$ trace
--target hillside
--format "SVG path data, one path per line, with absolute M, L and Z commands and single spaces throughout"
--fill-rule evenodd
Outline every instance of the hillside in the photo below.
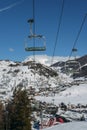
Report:
M 59 69 L 62 73 L 66 73 L 68 76 L 70 74 L 73 78 L 84 77 L 86 78 L 87 76 L 87 55 L 80 57 L 75 59 L 73 58 L 70 60 L 56 62 L 56 63 L 51 65 L 51 67 L 56 67 L 54 68 L 58 70 Z
M 55 86 L 56 84 L 55 76 L 56 77 L 58 76 L 57 72 L 56 72 L 49 67 L 48 67 L 45 65 L 41 64 L 37 62 L 29 61 L 19 62 L 15 62 L 7 60 L 1 60 L 0 63 L 0 99 L 4 100 L 5 99 L 10 97 L 15 87 L 19 86 L 23 87 L 30 88 L 31 85 L 32 87 L 36 88 L 37 91 L 40 86 L 44 86 L 48 81 L 48 77 L 50 82 L 51 79 L 52 84 L 53 82 Z M 47 87 L 49 84 L 48 82 Z
M 14 89 L 18 86 L 23 87 L 25 87 L 30 90 L 32 87 L 34 92 L 39 94 L 40 95 L 44 93 L 44 90 L 46 95 L 47 93 L 47 95 L 54 92 L 54 93 L 58 93 L 65 90 L 70 87 L 76 84 L 79 84 L 83 82 L 83 80 L 86 80 L 86 72 L 87 74 L 86 67 L 86 60 L 87 56 L 82 57 L 77 59 L 79 62 L 83 63 L 84 60 L 84 64 L 82 64 L 81 69 L 81 70 L 79 73 L 79 77 L 83 77 L 83 79 L 77 79 L 78 76 L 76 76 L 76 80 L 73 80 L 72 75 L 72 73 L 67 75 L 67 74 L 62 71 L 64 64 L 65 64 L 64 57 L 56 57 L 55 60 L 56 63 L 50 67 L 49 68 L 48 63 L 50 66 L 50 57 L 44 56 L 40 57 L 38 55 L 36 59 L 40 59 L 35 62 L 33 61 L 31 57 L 30 57 L 26 59 L 22 62 L 15 62 L 7 60 L 0 60 L 0 99 L 3 100 L 10 98 Z M 67 59 L 66 57 L 65 59 Z M 47 66 L 46 64 L 47 62 Z M 57 67 L 56 65 L 57 63 Z M 61 60 L 63 61 L 60 61 Z M 60 62 L 57 62 L 58 61 Z M 32 93 L 31 94 L 32 96 Z
M 32 107 L 34 111 L 32 116 L 37 120 L 41 120 L 41 113 L 39 112 L 43 111 L 44 120 L 47 122 L 49 118 L 53 115 L 48 114 L 51 109 L 50 109 L 52 106 L 56 108 L 56 113 L 66 117 L 68 119 L 73 122 L 78 121 L 79 121 L 82 116 L 83 112 L 85 116 L 86 119 L 87 115 L 86 113 L 87 105 L 87 80 L 86 75 L 84 76 L 85 75 L 81 73 L 81 76 L 78 76 L 74 78 L 73 78 L 72 74 L 73 75 L 72 71 L 69 71 L 69 73 L 66 73 L 63 70 L 64 65 L 66 60 L 64 60 L 61 58 L 57 59 L 57 56 L 55 60 L 57 64 L 57 66 L 53 65 L 50 67 L 48 64 L 50 65 L 49 58 L 45 56 L 45 59 L 38 56 L 39 61 L 33 61 L 31 57 L 30 59 L 28 58 L 26 59 L 22 62 L 15 62 L 7 60 L 0 60 L 0 100 L 4 100 L 3 101 L 10 99 L 12 95 L 14 89 L 19 86 L 19 87 L 26 88 L 32 98 Z M 72 105 L 76 107 L 79 104 L 84 107 L 86 107 L 79 110 L 79 108 L 76 112 L 76 108 L 61 112 L 61 110 L 59 110 L 59 105 L 64 102 L 68 107 L 68 104 Z M 85 64 L 81 64 L 81 69 L 82 67 L 83 69 L 86 65 L 86 59 L 83 61 L 84 57 L 80 57 L 79 59 L 78 57 L 79 62 L 80 62 L 84 61 L 84 63 Z M 64 126 L 62 125 L 56 125 L 58 126 L 54 127 L 53 126 L 46 129 L 50 129 L 49 130 L 53 128 L 53 130 L 60 129 Z M 68 65 L 67 72 L 69 68 L 73 67 L 73 71 L 75 68 L 71 63 L 69 64 Z M 68 126 L 67 124 L 66 128 L 69 127 L 69 129 L 72 125 L 72 123 Z M 82 69 L 78 72 L 84 71 Z M 79 112 L 80 110 L 80 114 L 78 114 Z M 84 72 L 86 73 L 85 69 Z M 56 61 L 58 60 L 59 62 Z

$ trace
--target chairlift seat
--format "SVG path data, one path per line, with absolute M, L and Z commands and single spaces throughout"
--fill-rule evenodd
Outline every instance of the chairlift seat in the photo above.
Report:
M 26 47 L 25 50 L 28 51 L 45 51 L 46 49 L 45 45 L 44 47 Z

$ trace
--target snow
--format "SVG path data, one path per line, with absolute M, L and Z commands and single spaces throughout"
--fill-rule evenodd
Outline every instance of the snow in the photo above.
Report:
M 46 101 L 44 102 L 52 103 L 52 102 L 57 105 L 61 103 L 62 102 L 66 103 L 64 104 L 69 104 L 69 103 L 78 105 L 76 104 L 80 103 L 86 105 L 87 103 L 87 84 L 85 83 L 86 84 L 81 84 L 77 86 L 78 85 L 73 85 L 72 87 L 68 88 L 64 91 L 60 92 L 61 93 L 54 95 L 56 96 L 51 96 L 45 97 L 47 96 L 43 97 L 45 96 L 41 97 L 36 97 L 37 100 Z M 72 121 L 74 122 L 59 124 L 55 125 L 48 128 L 42 129 L 45 130 L 79 130 L 77 129 L 82 130 L 87 130 L 87 122 L 85 121 Z M 73 119 L 80 118 L 81 116 L 81 114 L 79 113 L 69 112 L 71 111 L 66 111 L 63 115 L 63 116 L 73 118 Z M 60 110 L 58 110 L 58 115 L 60 112 L 62 117 L 62 111 Z M 85 116 L 86 118 L 86 115 Z
M 40 96 L 42 97 L 38 96 L 36 98 L 37 100 L 46 101 L 46 102 L 50 102 L 51 103 L 54 99 L 54 104 L 58 104 L 57 105 L 62 102 L 67 103 L 65 104 L 73 103 L 71 104 L 76 104 L 80 103 L 83 104 L 87 104 L 87 84 L 81 84 L 78 86 L 75 85 L 69 88 L 68 87 L 65 91 L 59 92 L 61 93 L 54 95 L 56 96 L 46 96 L 48 97 Z
M 68 55 L 67 57 L 59 56 L 54 56 L 54 58 L 52 62 L 52 57 L 51 56 L 43 55 L 35 55 L 35 60 L 45 65 L 50 66 L 50 65 L 55 63 L 59 61 L 65 61 L 69 59 Z M 24 61 L 25 62 L 29 61 L 33 61 L 33 56 L 31 56 L 27 57 Z
M 42 77 L 37 73 L 35 76 L 35 83 L 34 80 L 34 76 L 31 69 L 28 69 L 28 66 L 23 66 L 22 64 L 15 67 L 11 67 L 8 65 L 12 64 L 16 64 L 15 62 L 9 61 L 0 61 L 0 93 L 5 92 L 6 92 L 5 95 L 0 94 L 0 98 L 4 100 L 8 99 L 11 97 L 14 87 L 21 83 L 25 84 L 27 86 L 32 85 L 30 86 L 35 85 L 35 87 L 38 91 L 38 87 L 41 87 L 42 84 L 42 87 L 48 87 L 47 84 L 48 80 L 52 88 L 55 88 L 55 86 L 58 86 L 61 91 L 61 92 L 54 95 L 53 95 L 52 91 L 49 95 L 45 96 L 35 96 L 36 99 L 41 101 L 44 102 L 44 101 L 48 103 L 53 103 L 58 106 L 61 102 L 64 102 L 66 104 L 76 104 L 76 105 L 80 103 L 81 104 L 86 105 L 87 103 L 87 82 L 84 78 L 80 78 L 75 81 L 75 82 L 82 81 L 84 81 L 78 84 L 80 85 L 77 85 L 67 86 L 67 90 L 66 88 L 63 92 L 62 89 L 61 83 L 65 84 L 69 84 L 69 83 L 73 82 L 73 79 L 66 75 L 59 72 L 59 76 L 55 78 L 50 77 L 49 80 L 46 77 L 42 76 Z M 77 122 L 67 123 L 56 125 L 42 130 L 74 130 L 80 129 L 78 130 L 86 130 L 87 128 L 87 122 L 79 122 L 75 121 Z M 50 66 L 51 61 L 51 57 L 46 55 L 45 56 L 41 55 L 39 57 L 39 55 L 35 57 L 38 63 L 39 62 L 45 65 Z M 54 57 L 54 63 L 60 61 L 64 61 L 68 59 L 68 57 Z M 21 63 L 25 63 L 30 60 L 31 61 L 33 60 L 33 56 L 31 56 L 27 58 Z M 65 116 L 69 115 L 70 116 L 75 116 L 74 114 L 72 115 L 72 113 L 67 112 L 66 111 Z M 15 70 L 19 70 L 19 72 L 18 73 L 14 73 Z M 60 85 L 60 86 L 57 85 L 61 84 Z M 79 114 L 78 116 L 80 116 Z
M 34 80 L 34 76 L 31 69 L 28 69 L 28 66 L 23 66 L 22 63 L 26 63 L 27 61 L 31 61 L 33 58 L 33 56 L 29 56 L 31 57 L 27 57 L 20 65 L 12 67 L 8 66 L 11 64 L 15 65 L 17 63 L 8 60 L 6 61 L 2 60 L 1 62 L 0 60 L 0 91 L 4 91 L 6 90 L 7 96 L 6 98 L 10 95 L 11 91 L 8 95 L 8 92 L 12 90 L 13 86 L 17 86 L 17 84 L 24 83 L 28 86 L 34 84 L 33 82 Z M 67 103 L 71 102 L 76 104 L 76 103 L 80 101 L 82 103 L 86 103 L 86 98 L 87 86 L 86 88 L 87 83 L 83 84 L 78 85 L 80 86 L 73 86 L 70 88 L 66 88 L 68 89 L 60 93 L 55 95 L 56 96 L 49 96 L 44 98 L 43 96 L 36 97 L 39 101 L 39 99 L 43 101 L 46 100 L 48 102 L 52 102 L 54 99 L 54 103 L 57 104 L 58 104 L 63 101 L 66 103 Z M 49 80 L 46 77 L 42 76 L 42 77 L 37 74 L 35 76 L 36 88 L 42 84 L 42 79 L 43 81 L 43 86 L 46 87 L 47 87 L 47 82 L 49 82 L 53 88 L 59 84 L 64 83 L 69 83 L 73 81 L 69 76 L 66 76 L 66 75 L 59 72 L 59 76 L 55 78 L 50 77 Z M 52 57 L 45 55 L 36 55 L 35 58 L 38 62 L 42 63 L 49 66 L 51 62 Z M 54 57 L 54 62 L 63 61 L 67 60 L 69 58 L 67 57 L 61 57 L 58 56 Z M 20 71 L 18 73 L 14 73 L 14 72 L 16 69 Z M 61 90 L 61 85 L 60 88 Z M 6 96 L 5 94 L 4 97 Z M 4 89 L 5 87 L 5 90 Z
M 44 129 L 42 130 L 87 130 L 87 122 L 73 122 L 71 123 L 67 123 L 54 126 Z
M 45 77 L 43 75 L 42 77 L 37 74 L 35 76 L 35 83 L 33 83 L 34 79 L 34 76 L 31 69 L 28 69 L 28 66 L 24 66 L 21 64 L 23 63 L 25 63 L 33 58 L 33 56 L 31 56 L 27 58 L 26 57 L 25 61 L 24 61 L 19 65 L 15 67 L 11 67 L 8 65 L 12 64 L 14 65 L 17 63 L 10 61 L 3 61 L 5 60 L 0 61 L 0 91 L 5 91 L 6 89 L 6 92 L 7 96 L 5 94 L 4 97 L 8 98 L 9 95 L 10 97 L 11 91 L 13 88 L 13 86 L 18 86 L 16 85 L 21 83 L 21 82 L 26 84 L 27 86 L 36 84 L 35 86 L 36 88 L 40 86 L 41 86 L 42 82 L 43 80 L 43 84 L 42 86 L 47 87 L 47 82 L 49 81 L 49 85 L 50 83 L 52 88 L 53 86 L 53 88 L 59 84 L 63 83 L 65 84 L 69 83 L 73 81 L 73 79 L 66 75 L 59 72 L 59 76 L 55 78 L 50 77 L 49 80 Z M 59 93 L 54 96 L 51 95 L 47 97 L 41 96 L 36 97 L 36 99 L 48 102 L 53 102 L 53 100 L 55 104 L 60 104 L 58 103 L 65 101 L 63 102 L 68 103 L 70 102 L 76 104 L 78 102 L 79 104 L 79 102 L 84 104 L 85 103 L 86 105 L 87 93 L 87 83 L 83 84 L 78 85 L 80 86 L 75 85 L 70 88 L 66 88 L 68 89 L 64 91 Z M 35 56 L 36 60 L 44 64 L 49 65 L 50 65 L 51 57 L 46 55 L 39 55 Z M 59 60 L 64 61 L 68 59 L 68 57 L 60 57 L 56 56 L 55 58 L 54 56 L 54 62 L 61 61 Z M 19 72 L 15 74 L 14 72 L 17 68 L 19 71 Z M 77 80 L 81 80 L 83 79 L 79 79 Z M 61 90 L 61 85 L 60 88 Z M 5 90 L 4 89 L 5 87 Z

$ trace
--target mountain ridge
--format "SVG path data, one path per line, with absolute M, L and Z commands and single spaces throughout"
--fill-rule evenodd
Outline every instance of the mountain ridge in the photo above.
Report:
M 60 71 L 62 67 L 61 67 L 59 63 L 59 67 L 61 68 L 56 69 L 56 67 L 50 66 L 52 67 L 44 65 L 46 64 L 39 63 L 42 61 L 34 61 L 30 59 L 31 60 L 25 60 L 21 62 L 15 62 L 8 60 L 0 60 L 0 98 L 1 100 L 5 100 L 11 97 L 12 95 L 13 90 L 18 86 L 25 87 L 28 89 L 32 88 L 31 87 L 35 88 L 36 93 L 37 92 L 41 92 L 41 89 L 48 92 L 48 93 L 51 92 L 51 93 L 55 90 L 58 94 L 60 91 L 64 91 L 68 87 L 72 86 L 73 78 Z M 46 56 L 45 55 L 45 60 L 48 61 L 50 59 L 46 60 Z M 84 76 L 81 72 L 81 76 L 79 77 L 83 76 L 84 78 Z M 63 61 L 61 63 L 66 61 L 61 60 Z M 80 58 L 82 61 L 83 59 L 82 57 L 82 59 Z M 44 59 L 42 59 L 43 60 L 44 62 Z
M 84 55 L 84 56 L 77 58 L 72 59 L 70 60 L 64 61 L 60 61 L 55 63 L 50 66 L 52 67 L 56 67 L 54 68 L 61 67 L 60 69 L 62 73 L 68 73 L 70 70 L 70 72 L 73 71 L 72 77 L 74 78 L 81 77 L 87 77 L 87 55 Z

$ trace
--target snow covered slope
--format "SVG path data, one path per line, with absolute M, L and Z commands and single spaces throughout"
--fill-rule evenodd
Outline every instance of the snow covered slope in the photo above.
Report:
M 50 61 L 51 57 L 44 55 L 46 56 L 36 56 L 37 61 L 35 64 L 32 59 L 33 57 L 34 56 L 29 57 L 22 62 L 15 62 L 7 60 L 1 60 L 0 63 L 0 99 L 4 100 L 9 98 L 12 94 L 13 91 L 15 87 L 20 86 L 27 87 L 27 88 L 31 87 L 31 86 L 35 88 L 36 91 L 39 91 L 40 88 L 44 89 L 44 91 L 40 90 L 40 95 L 43 95 L 45 90 L 45 92 L 48 91 L 46 94 L 48 95 L 50 102 L 51 102 L 53 98 L 55 98 L 54 101 L 56 103 L 60 102 L 64 100 L 65 102 L 69 102 L 72 100 L 75 104 L 74 100 L 75 98 L 79 100 L 78 101 L 82 102 L 84 101 L 85 103 L 87 89 L 86 88 L 86 82 L 82 81 L 84 84 L 81 83 L 79 86 L 76 85 L 72 78 L 71 78 L 65 74 L 61 73 L 58 69 L 58 72 L 47 66 L 45 65 L 50 65 Z M 55 57 L 54 59 L 55 62 L 60 60 L 62 61 L 67 59 L 67 56 L 66 58 L 62 57 Z M 43 100 L 44 97 L 36 97 L 42 100 Z M 55 97 L 52 96 L 53 91 L 55 93 Z M 47 101 L 48 101 L 47 97 L 46 100 Z M 73 81 L 74 83 L 74 84 L 72 84 Z M 42 63 L 44 64 L 41 64 Z
M 87 104 L 87 84 L 80 84 L 79 86 L 73 85 L 72 87 L 68 88 L 64 91 L 60 92 L 60 93 L 55 95 L 55 96 L 41 97 L 36 97 L 37 100 L 45 101 L 49 103 L 50 101 L 50 104 L 53 100 L 55 102 L 53 103 L 57 105 L 60 104 L 62 102 L 66 103 L 67 104 L 71 103 L 72 104 L 76 104 L 80 103 L 83 104 Z
M 53 83 L 55 87 L 57 80 L 55 80 L 55 78 L 58 74 L 53 70 L 51 68 L 41 64 L 37 62 L 30 61 L 30 60 L 25 62 L 25 61 L 21 63 L 22 62 L 14 62 L 7 60 L 1 60 L 0 63 L 0 99 L 4 99 L 3 100 L 10 97 L 15 87 L 20 86 L 18 85 L 29 88 L 29 86 L 31 86 L 37 89 L 41 86 L 43 86 L 45 82 L 45 85 L 48 81 L 48 76 L 49 78 L 49 82 L 51 79 L 51 83 Z M 42 85 L 42 81 L 43 81 L 43 85 Z
M 68 123 L 55 126 L 47 128 L 48 129 L 42 129 L 45 130 L 87 130 L 87 122 L 74 122 L 72 123 Z

